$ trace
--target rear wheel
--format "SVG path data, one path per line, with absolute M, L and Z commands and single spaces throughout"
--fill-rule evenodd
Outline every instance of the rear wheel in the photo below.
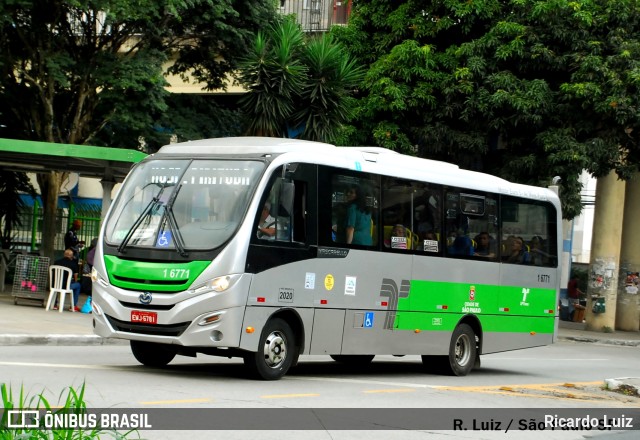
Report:
M 258 351 L 248 353 L 244 358 L 244 362 L 250 373 L 255 377 L 266 380 L 277 380 L 284 376 L 297 358 L 297 349 L 293 332 L 287 322 L 278 318 L 269 321 L 262 331 Z
M 465 376 L 473 369 L 476 362 L 479 368 L 479 358 L 477 354 L 476 343 L 476 336 L 472 328 L 467 324 L 459 324 L 453 332 L 450 344 L 448 356 L 422 356 L 422 361 L 425 367 L 430 370 L 437 373 L 459 376 Z
M 130 343 L 131 349 L 134 356 L 141 364 L 153 367 L 163 367 L 170 363 L 176 355 L 176 349 L 166 344 L 162 344 L 131 340 Z
M 351 365 L 365 365 L 371 363 L 375 356 L 376 355 L 329 355 L 333 360 L 340 363 Z

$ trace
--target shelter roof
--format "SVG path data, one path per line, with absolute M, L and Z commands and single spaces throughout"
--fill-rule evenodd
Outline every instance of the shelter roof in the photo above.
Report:
M 0 169 L 27 172 L 43 172 L 54 171 L 75 172 L 84 177 L 95 177 L 110 181 L 121 182 L 130 170 L 131 166 L 145 158 L 146 154 L 136 150 L 81 145 L 63 144 L 0 138 Z

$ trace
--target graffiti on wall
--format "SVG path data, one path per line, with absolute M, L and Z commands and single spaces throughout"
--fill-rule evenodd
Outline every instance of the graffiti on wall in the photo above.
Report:
M 600 257 L 595 259 L 590 268 L 589 284 L 594 293 L 599 293 L 608 290 L 614 282 L 614 276 L 616 273 L 616 263 L 614 258 L 602 258 Z

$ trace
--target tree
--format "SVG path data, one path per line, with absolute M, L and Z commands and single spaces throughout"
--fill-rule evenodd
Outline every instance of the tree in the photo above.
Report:
M 259 32 L 248 55 L 240 64 L 238 79 L 249 92 L 240 100 L 242 108 L 248 119 L 247 134 L 277 137 L 288 137 L 291 132 L 299 132 L 299 138 L 327 142 L 334 142 L 341 125 L 350 117 L 352 105 L 350 96 L 362 77 L 363 71 L 341 45 L 336 43 L 330 34 L 313 37 L 305 36 L 297 23 L 287 18 L 274 24 L 264 32 Z
M 3 225 L 1 240 L 1 249 L 8 249 L 11 241 L 12 232 L 15 227 L 21 226 L 21 222 L 19 214 L 19 209 L 25 205 L 19 195 L 22 191 L 34 195 L 34 189 L 25 173 L 8 171 L 3 171 L 0 175 L 0 219 Z
M 239 0 L 231 2 L 215 2 L 208 0 L 145 0 L 133 2 L 126 0 L 56 0 L 40 1 L 17 0 L 0 4 L 0 106 L 11 111 L 11 124 L 6 131 L 16 138 L 75 144 L 90 144 L 118 137 L 104 134 L 125 127 L 124 131 L 140 133 L 120 147 L 136 147 L 138 136 L 151 132 L 154 122 L 167 108 L 163 65 L 170 59 L 174 62 L 169 72 L 184 75 L 191 74 L 196 80 L 205 82 L 208 89 L 223 88 L 227 74 L 235 68 L 237 55 L 245 52 L 254 29 L 260 28 L 273 19 L 275 13 L 273 3 L 259 0 Z M 61 172 L 37 175 L 45 211 L 42 250 L 46 256 L 53 253 L 58 190 L 64 177 Z
M 348 28 L 336 29 L 335 33 L 350 51 L 369 66 L 353 127 L 343 141 L 354 143 L 372 143 L 458 164 L 463 167 L 488 172 L 518 182 L 547 186 L 553 176 L 560 175 L 564 218 L 572 218 L 581 212 L 579 174 L 585 168 L 599 178 L 614 169 L 623 178 L 629 177 L 640 162 L 638 143 L 640 60 L 640 9 L 638 0 L 594 0 L 574 1 L 492 0 L 471 2 L 454 0 L 390 2 L 372 0 L 356 2 Z

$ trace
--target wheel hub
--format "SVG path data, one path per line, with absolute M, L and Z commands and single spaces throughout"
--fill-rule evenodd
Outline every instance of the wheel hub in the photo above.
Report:
M 273 331 L 265 341 L 264 350 L 264 356 L 267 366 L 271 368 L 278 368 L 285 360 L 287 352 L 286 342 L 281 333 Z

